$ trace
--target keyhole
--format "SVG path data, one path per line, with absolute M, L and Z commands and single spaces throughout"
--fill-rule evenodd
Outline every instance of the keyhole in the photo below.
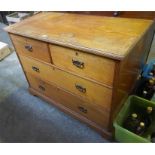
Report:
M 75 56 L 78 56 L 78 52 L 74 53 L 77 55 Z

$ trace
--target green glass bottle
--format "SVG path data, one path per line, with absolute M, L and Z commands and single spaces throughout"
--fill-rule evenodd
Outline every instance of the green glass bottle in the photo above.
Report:
M 142 118 L 146 126 L 147 129 L 151 124 L 152 122 L 153 117 L 152 119 L 153 108 L 150 106 L 148 106 L 144 112 L 145 113 L 142 113 L 143 118 Z
M 140 120 L 137 114 L 136 113 L 132 113 L 132 114 L 128 116 L 126 120 L 124 122 L 124 126 L 123 124 L 124 128 L 125 128 L 129 130 L 130 131 L 135 133 L 137 129 L 137 127 L 139 124 Z
M 139 135 L 142 135 L 145 131 L 145 123 L 144 122 L 140 122 L 138 127 L 137 128 L 135 133 Z
M 149 101 L 152 97 L 155 91 L 155 82 L 153 78 L 152 78 L 148 80 L 147 80 L 145 85 L 143 89 L 142 96 L 142 97 L 148 99 Z

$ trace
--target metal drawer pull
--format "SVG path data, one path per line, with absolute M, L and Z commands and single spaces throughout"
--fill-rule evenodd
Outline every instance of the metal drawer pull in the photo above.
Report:
M 79 68 L 82 69 L 84 68 L 84 62 L 81 62 L 77 60 L 72 59 L 72 61 L 73 65 L 74 65 Z
M 32 66 L 32 69 L 37 72 L 41 72 L 39 70 L 39 68 Z
M 45 91 L 45 87 L 44 87 L 40 85 L 38 86 L 40 90 Z
M 25 49 L 29 50 L 28 51 L 32 52 L 32 46 L 30 45 L 25 45 Z
M 84 108 L 80 106 L 78 108 L 81 112 L 86 113 L 87 113 L 87 109 Z
M 86 93 L 86 88 L 82 87 L 81 85 L 75 84 L 76 90 L 77 88 L 80 92 L 85 93 Z

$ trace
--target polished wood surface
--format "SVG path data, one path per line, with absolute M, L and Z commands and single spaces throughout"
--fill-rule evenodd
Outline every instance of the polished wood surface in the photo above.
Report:
M 155 11 L 120 11 L 118 17 L 131 18 L 146 19 L 150 19 L 154 20 L 155 18 Z
M 125 57 L 128 53 L 131 48 L 135 45 L 141 37 L 148 29 L 153 23 L 153 21 L 149 20 L 133 19 L 109 17 L 105 17 L 85 15 L 70 14 L 64 13 L 48 12 L 44 12 L 38 14 L 23 21 L 19 23 L 10 26 L 5 29 L 9 32 L 36 39 L 65 46 L 74 48 L 82 50 L 86 52 L 95 53 L 95 54 L 113 58 L 117 59 L 121 59 Z
M 104 16 L 115 17 L 130 18 L 145 19 L 150 19 L 154 20 L 155 18 L 155 11 L 66 11 L 69 13 L 83 14 L 83 15 L 87 14 L 85 15 L 91 15 Z
M 103 108 L 103 110 L 108 111 L 109 113 L 111 100 L 112 94 L 112 89 L 110 89 L 92 82 L 67 73 L 53 66 L 44 64 L 44 63 L 34 60 L 31 59 L 26 57 L 20 56 L 20 59 L 24 68 L 25 71 L 34 75 L 46 81 L 48 81 L 66 90 L 70 91 L 70 92 L 79 96 L 85 100 L 86 100 L 94 104 L 96 104 Z M 83 88 L 79 89 L 75 86 L 78 85 L 82 87 Z M 38 71 L 32 69 L 34 67 L 38 69 Z M 85 89 L 85 92 L 82 92 L 81 89 Z
M 115 117 L 127 96 L 131 93 L 137 78 L 140 73 L 142 68 L 146 61 L 149 51 L 154 32 L 154 22 L 150 20 L 114 18 L 64 13 L 55 13 L 45 12 L 34 16 L 19 23 L 9 26 L 6 30 L 9 32 L 25 74 L 29 83 L 29 89 L 31 93 L 39 96 L 49 102 L 53 102 L 58 107 L 68 113 L 85 122 L 103 134 L 107 136 L 112 132 L 112 123 Z M 29 42 L 28 46 L 33 44 L 34 54 L 24 51 L 22 47 L 25 47 L 25 40 Z M 29 46 L 25 49 L 32 50 Z
M 123 61 L 119 62 L 117 62 L 116 69 L 115 77 L 114 79 L 115 83 L 113 91 L 113 100 L 111 108 L 112 113 L 111 118 L 111 122 L 112 122 L 119 110 L 123 103 L 124 99 L 125 98 L 131 93 L 136 83 L 138 78 L 141 73 L 143 68 L 146 63 L 147 59 L 150 49 L 154 34 L 155 28 L 153 25 L 144 35 L 139 41 L 133 49 L 132 48 L 130 52 L 128 55 Z
M 86 102 L 67 92 L 66 92 L 63 90 L 42 80 L 36 77 L 29 74 L 26 74 L 30 83 L 30 85 L 32 88 L 49 97 L 55 101 L 62 104 L 63 105 L 80 114 L 91 120 L 100 126 L 103 127 L 107 128 L 109 119 L 109 113 L 103 111 L 98 107 L 97 106 Z
M 80 51 L 66 48 L 54 45 L 50 45 L 50 51 L 53 62 L 53 64 L 57 66 L 66 70 L 72 71 L 77 74 L 80 74 L 81 76 L 88 77 L 104 84 L 111 86 L 113 86 L 113 81 L 115 66 L 115 61 L 107 58 L 104 58 L 90 54 L 85 53 Z
M 50 57 L 49 50 L 47 43 L 43 42 L 28 38 L 15 35 L 10 34 L 10 36 L 16 49 L 19 54 L 23 55 L 28 56 L 39 59 L 40 60 L 50 63 L 51 61 Z
M 34 95 L 39 97 L 48 102 L 54 105 L 60 109 L 61 110 L 70 115 L 74 117 L 82 122 L 86 123 L 86 125 L 88 125 L 94 129 L 98 132 L 105 138 L 111 140 L 112 138 L 112 133 L 106 130 L 106 128 L 101 127 L 89 119 L 78 113 L 74 111 L 60 103 L 59 103 L 52 99 L 47 96 L 43 95 L 43 94 L 36 90 L 31 87 L 29 87 L 29 92 Z

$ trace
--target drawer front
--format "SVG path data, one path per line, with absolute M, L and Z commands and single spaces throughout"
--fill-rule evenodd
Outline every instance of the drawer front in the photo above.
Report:
M 10 36 L 12 40 L 17 52 L 20 54 L 31 57 L 44 61 L 50 63 L 51 61 L 50 55 L 48 47 L 48 44 L 44 42 L 35 40 L 28 38 L 15 35 L 13 35 L 11 34 Z
M 82 52 L 66 48 L 54 45 L 50 45 L 50 52 L 52 57 L 53 63 L 57 66 L 62 68 L 66 70 L 68 70 L 80 75 L 97 81 L 104 84 L 111 86 L 113 85 L 113 79 L 114 75 L 115 63 L 114 61 L 109 59 Z
M 93 105 L 90 103 L 85 102 L 79 98 L 57 87 L 45 82 L 38 78 L 27 73 L 27 77 L 30 83 L 30 87 L 38 91 L 46 96 L 50 97 L 52 99 L 56 102 L 61 104 L 78 113 L 82 115 L 102 127 L 108 127 L 109 117 L 109 113 L 102 111 L 102 109 L 97 107 L 98 106 Z
M 87 100 L 95 104 L 99 105 L 108 111 L 110 110 L 111 99 L 112 95 L 112 89 L 107 88 L 92 82 L 81 78 L 77 76 L 70 74 L 52 66 L 53 65 L 48 65 L 35 60 L 30 59 L 26 57 L 20 56 L 20 58 L 21 60 L 25 71 L 39 77 L 40 78 L 46 81 L 48 81 L 55 84 L 60 87 L 73 93 L 81 97 L 85 100 Z

